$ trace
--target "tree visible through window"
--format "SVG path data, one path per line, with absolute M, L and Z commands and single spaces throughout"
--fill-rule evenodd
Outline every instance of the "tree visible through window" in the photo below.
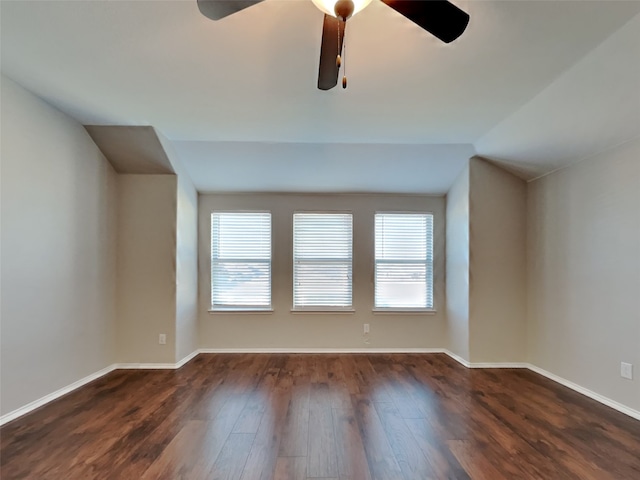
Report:
M 428 213 L 376 213 L 375 218 L 375 308 L 433 309 L 433 215 Z
M 211 218 L 211 309 L 267 309 L 271 307 L 271 214 L 267 212 L 212 212 Z
M 314 307 L 325 308 L 346 308 L 352 306 L 352 215 L 348 213 L 294 213 L 294 308 Z

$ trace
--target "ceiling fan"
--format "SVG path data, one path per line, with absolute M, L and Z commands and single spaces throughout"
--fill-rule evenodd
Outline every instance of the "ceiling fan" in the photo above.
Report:
M 346 22 L 349 18 L 365 8 L 373 0 L 311 0 L 324 14 L 318 83 L 318 89 L 329 90 L 337 85 L 342 53 Z M 465 30 L 469 21 L 469 15 L 458 7 L 446 0 L 380 0 L 385 4 L 404 16 L 445 43 L 450 43 L 459 37 Z M 197 0 L 200 12 L 210 19 L 218 20 L 259 3 L 264 0 Z M 346 88 L 346 76 L 343 76 L 343 88 Z

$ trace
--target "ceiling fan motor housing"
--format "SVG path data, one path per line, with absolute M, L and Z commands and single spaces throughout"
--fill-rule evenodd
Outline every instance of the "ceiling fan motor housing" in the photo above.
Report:
M 335 3 L 334 10 L 336 16 L 344 21 L 351 17 L 354 11 L 354 2 L 351 0 L 339 0 Z

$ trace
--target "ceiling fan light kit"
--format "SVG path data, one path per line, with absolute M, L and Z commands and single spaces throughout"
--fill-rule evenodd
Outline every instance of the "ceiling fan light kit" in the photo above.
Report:
M 318 81 L 318 89 L 329 90 L 337 86 L 340 68 L 345 68 L 344 55 L 344 35 L 347 20 L 368 6 L 372 0 L 311 0 L 324 14 Z M 448 0 L 380 0 L 385 4 L 445 43 L 450 43 L 459 37 L 465 30 L 469 22 L 469 15 Z M 202 14 L 213 20 L 218 20 L 259 3 L 264 0 L 197 0 L 198 7 Z M 347 85 L 346 72 L 341 80 L 344 89 Z
M 370 4 L 372 0 L 312 0 L 316 7 L 326 14 L 345 20 L 361 11 Z M 348 13 L 350 8 L 350 12 L 345 17 L 344 13 Z

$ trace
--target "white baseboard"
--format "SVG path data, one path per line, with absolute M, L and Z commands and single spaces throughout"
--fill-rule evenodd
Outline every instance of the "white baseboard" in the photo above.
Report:
M 197 349 L 185 357 L 181 360 L 175 363 L 123 363 L 115 364 L 115 369 L 122 369 L 126 370 L 131 369 L 179 369 L 187 363 L 198 355 L 201 351 Z
M 521 362 L 470 362 L 449 350 L 445 349 L 444 348 L 443 352 L 453 359 L 467 368 L 474 369 L 492 369 L 515 368 L 529 368 L 529 364 Z
M 73 383 L 54 392 L 44 396 L 0 417 L 0 425 L 3 425 L 38 408 L 91 382 L 115 370 L 115 365 L 111 365 L 99 371 L 85 377 Z
M 287 353 L 310 354 L 361 354 L 365 353 L 374 354 L 401 353 L 444 353 L 467 368 L 526 368 L 631 417 L 640 420 L 640 411 L 635 410 L 538 367 L 527 363 L 477 363 L 469 362 L 461 357 L 446 349 L 439 348 L 298 348 L 203 348 L 194 351 L 176 363 L 132 363 L 114 364 L 15 410 L 0 417 L 0 425 L 7 423 L 32 411 L 117 369 L 179 369 L 201 353 Z
M 447 354 L 448 356 L 459 363 L 467 368 L 471 368 L 471 363 L 467 361 L 467 360 L 456 354 L 446 349 L 445 349 L 443 353 Z
M 480 362 L 478 363 L 473 363 L 467 368 L 478 369 L 524 369 L 528 368 L 528 364 L 524 363 L 514 362 L 506 362 L 492 363 Z
M 180 368 L 174 363 L 121 363 L 119 364 L 115 364 L 115 369 L 124 370 L 131 370 L 140 369 L 144 370 L 151 369 L 175 369 Z
M 26 405 L 4 415 L 0 416 L 0 425 L 3 425 L 32 411 L 97 379 L 115 370 L 122 369 L 177 369 L 181 367 L 197 356 L 201 351 L 196 350 L 175 364 L 169 363 L 129 363 L 113 364 L 101 370 L 79 380 L 50 394 L 44 396 Z
M 181 360 L 177 362 L 175 368 L 180 368 L 187 363 L 197 356 L 200 352 L 200 351 L 201 350 L 197 349 L 185 357 Z
M 556 382 L 576 392 L 586 396 L 607 406 L 638 420 L 640 420 L 640 412 L 629 407 L 563 378 L 534 365 L 527 363 L 471 363 L 459 356 L 448 350 L 444 350 L 446 354 L 467 368 L 525 368 Z
M 445 353 L 445 349 L 439 348 L 283 348 L 276 347 L 272 348 L 201 348 L 198 353 L 249 353 L 272 354 L 276 353 L 289 354 L 379 354 L 402 353 Z
M 616 410 L 640 421 L 640 412 L 588 389 L 534 365 L 529 364 L 528 368 L 532 371 L 541 375 L 562 385 Z

